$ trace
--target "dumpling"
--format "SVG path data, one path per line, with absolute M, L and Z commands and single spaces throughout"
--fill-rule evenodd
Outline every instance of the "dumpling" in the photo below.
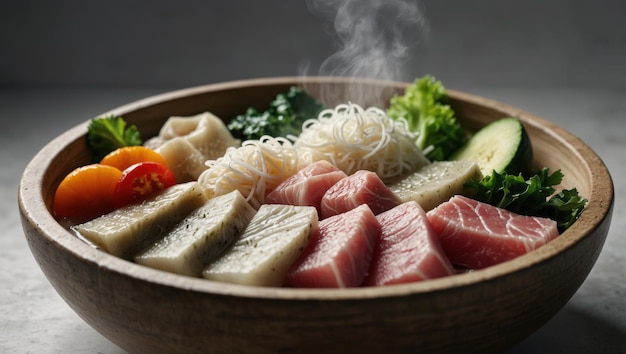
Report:
M 194 116 L 173 116 L 168 119 L 161 129 L 158 136 L 148 140 L 144 145 L 153 149 L 162 154 L 179 183 L 196 179 L 208 167 L 204 164 L 208 160 L 214 160 L 224 155 L 228 147 L 240 147 L 240 141 L 234 138 L 222 120 L 208 111 Z
M 240 141 L 234 138 L 222 120 L 207 111 L 198 115 L 186 117 L 176 116 L 170 117 L 163 126 L 159 133 L 159 138 L 166 141 L 176 137 L 181 137 L 185 139 L 189 142 L 204 155 L 206 160 L 213 159 L 223 156 L 227 148 L 231 146 L 236 147 L 240 145 Z
M 154 149 L 164 158 L 175 177 L 178 183 L 182 183 L 196 180 L 208 167 L 205 163 L 206 159 L 202 153 L 197 149 L 187 140 L 181 137 L 176 137 L 169 140 L 165 141 L 159 146 Z

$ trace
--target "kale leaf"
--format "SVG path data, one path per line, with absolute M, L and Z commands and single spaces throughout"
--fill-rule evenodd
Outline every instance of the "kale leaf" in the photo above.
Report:
M 275 99 L 271 102 L 268 109 L 262 112 L 252 107 L 248 108 L 246 112 L 233 118 L 227 126 L 233 136 L 241 140 L 258 139 L 264 135 L 269 135 L 273 137 L 285 137 L 289 135 L 298 136 L 301 132 L 303 122 L 308 119 L 316 117 L 325 107 L 317 100 L 302 89 L 294 86 L 289 89 L 288 92 L 278 94 Z

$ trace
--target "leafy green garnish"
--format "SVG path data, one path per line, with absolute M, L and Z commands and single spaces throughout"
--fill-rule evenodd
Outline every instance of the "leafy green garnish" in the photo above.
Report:
M 426 157 L 433 161 L 444 161 L 463 144 L 465 139 L 465 132 L 456 118 L 454 110 L 448 103 L 448 95 L 442 83 L 429 75 L 416 79 L 413 84 L 406 88 L 404 95 L 400 96 L 394 96 L 390 101 L 390 106 L 387 111 L 388 115 L 395 119 L 402 117 L 408 121 L 409 130 L 418 134 L 416 144 L 422 150 L 426 150 Z
M 135 146 L 142 145 L 142 140 L 138 128 L 134 125 L 127 127 L 126 121 L 120 116 L 96 117 L 89 122 L 87 133 L 87 143 L 93 154 L 95 161 L 99 161 L 109 153 L 119 148 L 127 146 Z
M 291 87 L 288 92 L 278 94 L 274 100 L 270 103 L 269 107 L 266 111 L 260 112 L 251 106 L 245 113 L 237 116 L 231 120 L 227 126 L 233 136 L 242 140 L 253 139 L 258 139 L 264 135 L 269 135 L 273 137 L 285 137 L 288 135 L 298 136 L 301 132 L 302 124 L 305 120 L 316 117 L 325 108 L 322 104 L 299 87 Z
M 538 216 L 549 218 L 556 221 L 559 232 L 565 231 L 581 214 L 587 202 L 585 198 L 579 195 L 577 189 L 564 190 L 555 194 L 555 186 L 561 183 L 563 175 L 559 169 L 550 175 L 549 168 L 543 168 L 527 180 L 521 175 L 512 175 L 493 171 L 491 175 L 486 176 L 481 180 L 471 180 L 465 183 L 464 188 L 473 189 L 472 198 L 516 213 L 521 215 Z

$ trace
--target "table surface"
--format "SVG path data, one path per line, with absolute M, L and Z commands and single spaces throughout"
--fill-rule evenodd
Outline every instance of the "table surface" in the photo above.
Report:
M 0 201 L 0 227 L 3 231 L 0 243 L 0 352 L 23 353 L 119 353 L 124 352 L 90 327 L 76 315 L 54 290 L 34 261 L 22 232 L 17 203 L 18 182 L 24 167 L 37 151 L 62 131 L 120 105 L 166 91 L 155 89 L 69 89 L 63 90 L 24 89 L 20 90 L 0 90 L 0 111 L 3 115 L 0 133 L 0 174 L 2 197 Z M 472 93 L 491 98 L 525 110 L 555 123 L 582 139 L 603 159 L 614 179 L 616 200 L 612 223 L 606 243 L 595 266 L 582 286 L 561 311 L 536 332 L 512 349 L 509 353 L 534 353 L 538 351 L 556 353 L 626 353 L 626 240 L 621 231 L 626 229 L 626 182 L 620 177 L 626 175 L 626 92 L 618 90 L 595 89 L 547 88 L 542 89 L 472 88 Z

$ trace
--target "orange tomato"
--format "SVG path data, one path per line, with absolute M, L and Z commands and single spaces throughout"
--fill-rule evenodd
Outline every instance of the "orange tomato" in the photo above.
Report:
M 54 199 L 54 213 L 56 217 L 62 218 L 66 218 L 75 222 L 82 222 L 105 214 L 114 210 L 115 208 L 114 200 L 116 187 L 122 175 L 122 171 L 117 168 L 111 166 L 100 164 L 93 164 L 77 168 L 66 176 L 57 188 Z
M 126 147 L 118 148 L 104 157 L 100 162 L 102 164 L 112 166 L 117 168 L 121 171 L 123 171 L 134 164 L 142 162 L 155 162 L 167 166 L 165 159 L 158 153 L 152 149 L 141 146 L 128 146 Z

